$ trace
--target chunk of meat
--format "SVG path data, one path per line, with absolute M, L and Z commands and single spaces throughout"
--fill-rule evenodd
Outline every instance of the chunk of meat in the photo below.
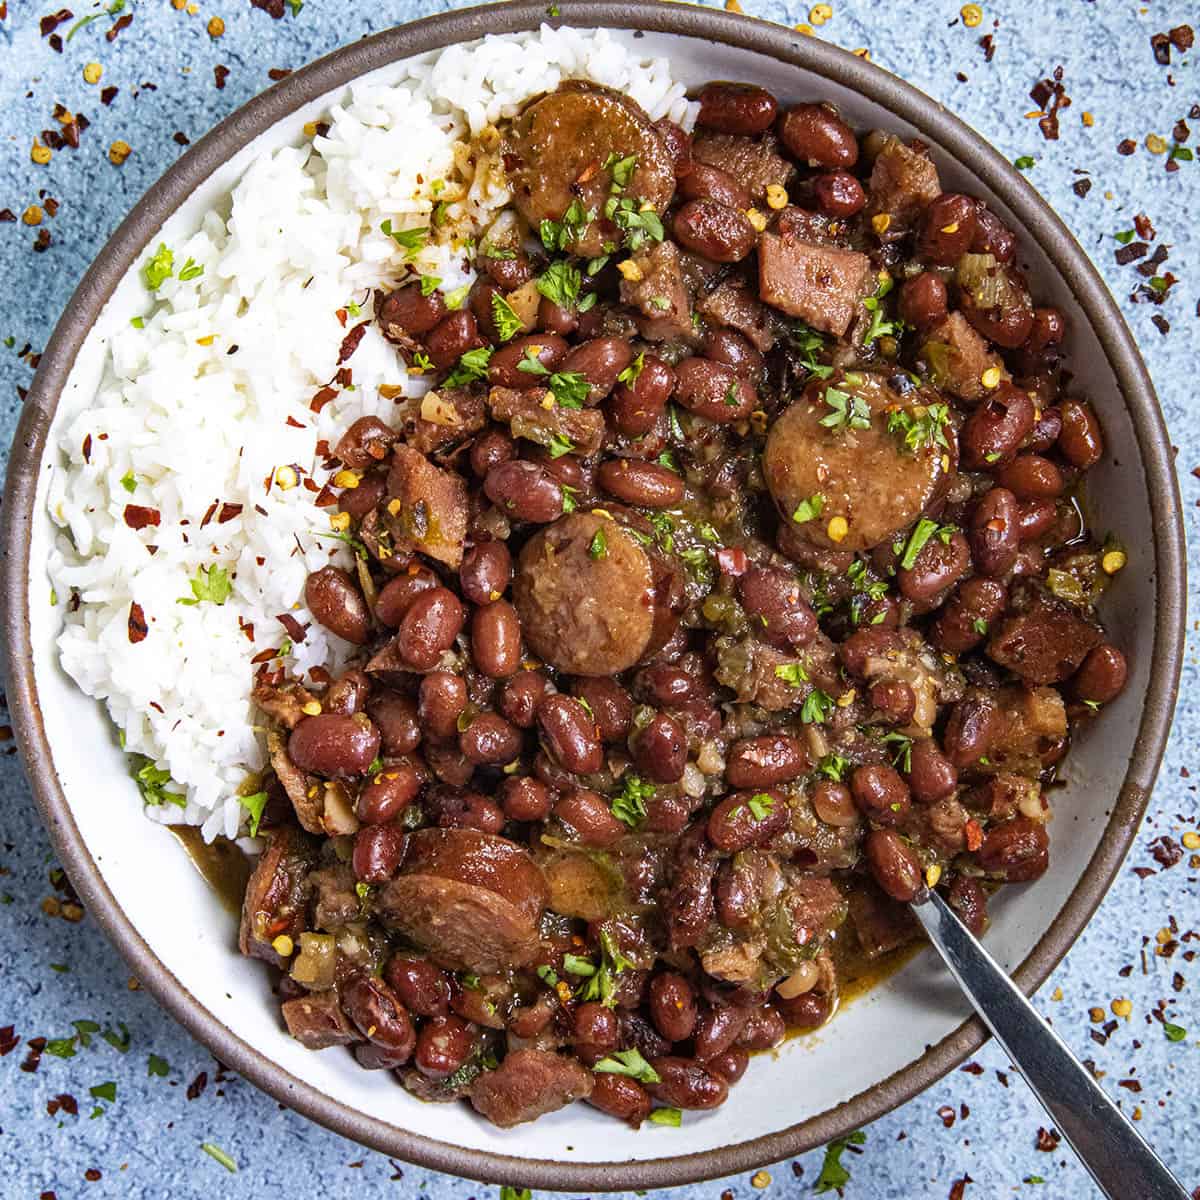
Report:
M 791 881 L 779 900 L 780 910 L 785 918 L 783 925 L 788 931 L 786 947 L 774 946 L 775 957 L 798 950 L 803 957 L 809 957 L 828 935 L 840 926 L 845 919 L 847 911 L 846 899 L 829 877 L 798 875 Z
M 423 397 L 410 399 L 401 410 L 400 432 L 405 443 L 421 455 L 433 455 L 459 444 L 484 427 L 486 420 L 484 398 L 479 390 L 470 388 L 442 388 L 426 393 Z
M 986 646 L 986 652 L 992 660 L 1012 671 L 1028 684 L 1047 684 L 1065 681 L 1077 670 L 1089 651 L 1103 639 L 1103 631 L 1095 624 L 1079 615 L 1076 610 L 1037 588 L 1023 589 L 1012 605 L 1017 611 L 998 622 Z
M 740 702 L 755 704 L 769 711 L 782 711 L 799 707 L 815 687 L 838 690 L 836 665 L 828 638 L 819 636 L 799 654 L 788 654 L 752 637 L 717 639 L 717 667 L 713 674 L 718 682 L 733 690 Z M 799 667 L 809 676 L 807 680 L 798 678 L 795 667 Z
M 353 871 L 347 863 L 312 871 L 310 881 L 313 892 L 312 905 L 312 928 L 325 931 L 336 930 L 359 918 L 361 910 L 359 898 L 355 889 L 356 879 Z
M 911 689 L 914 697 L 913 714 L 904 730 L 909 736 L 926 737 L 937 717 L 939 706 L 957 701 L 962 696 L 963 688 L 960 676 L 946 672 L 944 663 L 919 633 L 909 628 L 894 630 L 871 627 L 858 630 L 843 644 L 840 654 L 847 670 L 868 682 L 904 683 Z
M 547 882 L 525 848 L 507 839 L 465 828 L 427 829 L 410 834 L 402 872 L 381 887 L 376 903 L 381 920 L 427 952 L 441 966 L 487 973 L 523 966 L 535 960 L 541 947 L 538 923 L 548 900 Z
M 767 945 L 765 937 L 755 936 L 748 939 L 723 939 L 700 951 L 701 965 L 707 974 L 729 983 L 755 983 L 761 978 L 763 968 L 761 959 Z
M 975 404 L 991 391 L 982 381 L 985 372 L 993 368 L 999 370 L 999 380 L 1008 381 L 1010 377 L 999 356 L 992 351 L 988 343 L 966 320 L 960 312 L 954 311 L 929 330 L 920 353 L 929 365 L 934 384 L 969 404 Z
M 997 772 L 1013 772 L 1034 778 L 1042 768 L 1042 755 L 1057 746 L 1067 737 L 1069 728 L 1063 698 L 1055 688 L 1047 686 L 1029 688 L 1013 686 L 1001 690 L 997 695 L 1002 724 L 988 752 L 989 763 L 984 769 Z
M 882 242 L 893 242 L 903 237 L 916 227 L 924 210 L 942 191 L 937 168 L 922 146 L 907 144 L 893 135 L 886 135 L 873 165 L 868 188 L 869 197 L 866 213 Z M 888 221 L 874 221 L 876 217 L 886 217 Z
M 303 705 L 314 702 L 315 696 L 300 684 L 292 681 L 277 685 L 267 683 L 260 679 L 256 679 L 251 695 L 252 701 L 269 717 L 288 730 L 292 729 L 304 718 Z
M 869 881 L 863 880 L 851 891 L 849 899 L 849 917 L 863 953 L 870 959 L 875 959 L 912 941 L 919 935 L 919 928 L 909 906 L 894 900 Z
M 296 826 L 288 825 L 279 829 L 259 859 L 246 887 L 239 931 L 239 949 L 243 955 L 258 958 L 282 969 L 288 963 L 273 947 L 272 942 L 282 934 L 295 939 L 305 927 L 309 890 L 309 873 L 315 860 L 315 843 Z
M 940 494 L 945 481 L 943 456 L 950 457 L 939 444 L 923 444 L 914 452 L 907 449 L 901 439 L 888 430 L 890 412 L 911 412 L 922 392 L 901 397 L 880 373 L 853 372 L 854 384 L 845 376 L 813 381 L 801 396 L 773 423 L 763 456 L 763 474 L 783 519 L 791 523 L 792 530 L 816 546 L 866 551 L 884 542 L 916 521 Z M 847 418 L 835 428 L 822 423 L 834 417 L 844 399 Z M 830 534 L 831 521 L 839 516 L 845 524 L 844 530 L 834 525 L 835 537 Z M 820 496 L 819 512 L 814 514 L 813 496 Z M 951 440 L 954 433 L 947 427 L 944 435 Z
M 509 425 L 513 436 L 544 446 L 561 446 L 562 439 L 567 439 L 576 454 L 588 457 L 598 452 L 603 442 L 605 424 L 602 412 L 596 408 L 567 409 L 556 403 L 552 393 L 545 388 L 517 389 L 495 387 L 489 392 L 488 407 L 494 420 Z
M 280 1007 L 289 1034 L 309 1049 L 316 1050 L 359 1042 L 363 1039 L 343 1012 L 335 988 L 324 991 L 311 993 L 285 1001 Z
M 475 1110 L 502 1129 L 530 1121 L 590 1095 L 594 1077 L 577 1060 L 545 1050 L 526 1048 L 509 1053 L 499 1067 L 478 1076 L 471 1085 L 470 1100 Z
M 814 329 L 840 337 L 845 334 L 855 316 L 860 300 L 875 291 L 875 281 L 869 258 L 858 252 L 805 241 L 766 231 L 759 239 L 759 295 L 763 302 L 804 321 Z
M 692 153 L 694 159 L 725 171 L 756 200 L 765 200 L 767 188 L 772 185 L 787 187 L 795 173 L 795 166 L 780 153 L 778 138 L 769 133 L 759 138 L 705 131 L 696 135 L 693 141 Z
M 310 833 L 321 834 L 325 832 L 322 818 L 324 807 L 322 790 L 315 786 L 310 787 L 307 775 L 292 760 L 287 750 L 287 740 L 275 730 L 267 733 L 268 757 L 276 776 L 292 804 L 299 822 L 304 829 Z
M 728 279 L 724 281 L 697 302 L 697 311 L 711 323 L 732 328 L 743 334 L 758 350 L 765 352 L 773 346 L 776 336 L 774 327 L 776 322 L 771 310 L 759 301 L 746 284 L 739 280 Z
M 694 334 L 691 309 L 691 295 L 685 283 L 679 251 L 675 241 L 666 240 L 652 243 L 640 253 L 631 256 L 631 262 L 641 277 L 633 279 L 623 276 L 620 285 L 620 297 L 622 302 L 639 310 L 645 320 L 638 323 L 644 338 L 653 341 L 665 341 L 680 337 L 691 338 Z
M 659 215 L 667 208 L 675 189 L 674 162 L 664 142 L 641 108 L 627 96 L 600 86 L 573 80 L 528 105 L 513 123 L 502 145 L 502 154 L 517 208 L 536 231 L 543 221 L 560 221 L 576 199 L 590 218 L 576 236 L 569 237 L 565 249 L 587 258 L 603 255 L 605 242 L 621 240 L 622 230 L 602 214 L 611 193 L 612 173 L 608 164 L 634 156 L 637 163 L 621 195 L 634 200 L 636 208 L 647 202 Z
M 465 481 L 456 474 L 433 465 L 420 453 L 408 445 L 396 445 L 387 480 L 387 497 L 380 507 L 380 518 L 391 539 L 393 551 L 417 550 L 455 569 L 461 564 L 468 521 L 468 502 Z
M 675 629 L 679 604 L 678 589 L 671 586 L 670 572 L 622 525 L 592 513 L 573 513 L 538 532 L 522 549 L 514 583 L 514 600 L 521 618 L 522 630 L 532 651 L 560 671 L 575 675 L 594 676 L 618 674 L 659 649 Z

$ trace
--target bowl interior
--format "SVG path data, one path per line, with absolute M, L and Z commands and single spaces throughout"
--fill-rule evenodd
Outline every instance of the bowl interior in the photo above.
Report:
M 235 921 L 188 863 L 175 839 L 145 818 L 102 708 L 84 697 L 58 667 L 45 566 L 52 528 L 43 505 L 47 470 L 44 462 L 32 520 L 28 603 L 34 682 L 53 762 L 70 814 L 103 882 L 150 952 L 204 1011 L 288 1076 L 276 1075 L 274 1089 L 281 1099 L 304 1109 L 303 1084 L 347 1110 L 323 1105 L 320 1116 L 365 1139 L 436 1165 L 493 1178 L 521 1177 L 521 1168 L 467 1157 L 455 1159 L 419 1142 L 403 1142 L 406 1133 L 455 1147 L 553 1164 L 611 1163 L 623 1166 L 589 1179 L 590 1187 L 649 1179 L 636 1164 L 735 1147 L 825 1114 L 910 1065 L 961 1026 L 969 1011 L 940 965 L 923 952 L 884 985 L 848 1006 L 824 1032 L 788 1041 L 776 1054 L 756 1058 L 729 1105 L 713 1114 L 688 1114 L 679 1130 L 648 1126 L 638 1133 L 581 1105 L 515 1131 L 503 1132 L 477 1118 L 465 1106 L 420 1104 L 386 1077 L 362 1071 L 343 1051 L 307 1052 L 283 1032 L 265 968 L 237 955 Z M 1036 884 L 1006 890 L 995 906 L 987 946 L 1010 970 L 1029 956 L 1082 879 L 1101 841 L 1132 757 L 1150 682 L 1156 624 L 1155 539 L 1148 479 L 1116 376 L 1069 283 L 1030 237 L 1023 238 L 1021 260 L 1031 273 L 1038 301 L 1058 304 L 1071 318 L 1070 350 L 1078 391 L 1091 397 L 1104 422 L 1110 453 L 1091 475 L 1087 503 L 1094 528 L 1119 532 L 1130 562 L 1105 602 L 1105 619 L 1130 658 L 1133 671 L 1128 688 L 1075 747 L 1065 770 L 1067 785 L 1054 793 L 1053 866 Z M 702 38 L 655 33 L 637 36 L 639 49 L 671 57 L 676 75 L 690 85 L 716 78 L 755 80 L 786 101 L 829 98 L 860 128 L 881 125 L 911 136 L 923 133 L 886 108 L 843 85 L 758 53 Z M 169 243 L 197 224 L 204 209 L 221 202 L 250 157 L 302 139 L 302 127 L 337 99 L 341 89 L 315 100 L 266 132 L 212 174 L 167 221 L 160 236 Z M 81 349 L 59 404 L 56 424 L 85 406 L 98 378 L 108 332 L 127 321 L 142 293 L 132 271 L 121 283 Z M 945 188 L 976 192 L 1020 228 L 1020 222 L 966 163 L 952 161 L 934 145 Z M 655 1181 L 677 1181 L 744 1165 L 730 1157 L 679 1167 Z M 846 1127 L 904 1097 L 886 1087 L 843 1118 Z M 794 1152 L 837 1131 L 837 1116 L 786 1148 Z M 746 1150 L 746 1163 L 784 1149 L 778 1145 Z M 384 81 L 398 73 L 396 65 L 372 73 Z

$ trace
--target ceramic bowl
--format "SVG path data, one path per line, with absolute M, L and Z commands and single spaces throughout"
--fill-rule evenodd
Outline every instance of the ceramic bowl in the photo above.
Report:
M 308 1052 L 285 1034 L 264 968 L 237 955 L 234 919 L 188 864 L 173 837 L 146 820 L 102 709 L 79 693 L 57 665 L 45 567 L 51 532 L 43 499 L 48 431 L 57 418 L 85 403 L 95 385 L 108 331 L 125 323 L 142 295 L 131 267 L 151 240 L 177 241 L 230 187 L 250 156 L 292 142 L 353 80 L 375 71 L 385 80 L 402 59 L 485 34 L 533 29 L 547 16 L 541 1 L 451 12 L 365 39 L 295 73 L 230 117 L 180 159 L 137 205 L 89 270 L 46 349 L 19 425 L 4 502 L 5 636 L 11 675 L 9 702 L 38 805 L 65 867 L 91 912 L 146 988 L 216 1056 L 280 1101 L 347 1136 L 398 1157 L 461 1175 L 540 1188 L 588 1190 L 655 1187 L 733 1173 L 806 1150 L 869 1121 L 933 1083 L 978 1047 L 984 1035 L 941 967 L 923 952 L 871 994 L 847 1006 L 827 1028 L 755 1059 L 727 1106 L 711 1114 L 688 1114 L 678 1130 L 649 1125 L 636 1132 L 581 1104 L 513 1132 L 493 1128 L 462 1105 L 422 1105 L 383 1075 L 362 1071 L 344 1051 Z M 1035 884 L 1004 889 L 986 943 L 1026 990 L 1036 989 L 1072 943 L 1099 902 L 1136 833 L 1168 732 L 1181 660 L 1184 564 L 1180 509 L 1169 446 L 1149 378 L 1109 292 L 1061 222 L 1007 161 L 931 99 L 865 61 L 784 28 L 685 4 L 561 2 L 560 22 L 609 29 L 670 60 L 688 85 L 715 79 L 753 79 L 787 102 L 819 98 L 834 101 L 857 128 L 881 125 L 929 144 L 947 189 L 977 193 L 1021 234 L 1021 256 L 1040 299 L 1067 312 L 1076 389 L 1090 396 L 1103 422 L 1109 453 L 1089 477 L 1088 500 L 1094 527 L 1121 531 L 1129 564 L 1106 598 L 1104 617 L 1131 660 L 1130 684 L 1073 749 L 1055 805 L 1052 869 Z

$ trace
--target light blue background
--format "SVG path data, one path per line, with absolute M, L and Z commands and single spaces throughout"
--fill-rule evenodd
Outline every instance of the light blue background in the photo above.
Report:
M 42 913 L 54 861 L 10 743 L 1 744 L 0 809 L 0 1028 L 12 1023 L 23 1043 L 0 1060 L 0 1197 L 212 1197 L 384 1195 L 401 1200 L 495 1196 L 496 1189 L 397 1164 L 308 1123 L 235 1077 L 217 1084 L 218 1065 L 144 994 L 129 990 L 127 969 L 90 920 L 74 925 Z M 964 28 L 950 0 L 839 0 L 820 35 L 848 48 L 869 47 L 872 58 L 950 106 L 1010 157 L 1035 156 L 1029 176 L 1070 224 L 1118 296 L 1149 364 L 1176 444 L 1193 566 L 1196 562 L 1199 446 L 1195 402 L 1200 244 L 1196 229 L 1200 161 L 1182 162 L 1174 175 L 1143 144 L 1147 133 L 1169 138 L 1173 124 L 1200 100 L 1194 53 L 1159 67 L 1151 54 L 1149 35 L 1200 15 L 1194 3 L 991 2 L 978 29 Z M 58 55 L 38 33 L 38 18 L 73 0 L 11 0 L 0 26 L 0 205 L 19 214 L 45 190 L 60 202 L 48 251 L 32 253 L 35 231 L 21 224 L 0 224 L 0 340 L 0 422 L 6 447 L 32 370 L 17 355 L 26 344 L 39 351 L 87 264 L 131 205 L 180 152 L 176 131 L 194 139 L 269 83 L 267 69 L 294 67 L 366 33 L 450 6 L 422 0 L 376 4 L 307 0 L 300 14 L 276 22 L 244 0 L 203 0 L 193 16 L 161 0 L 137 0 L 134 23 L 109 44 L 109 17 L 84 27 Z M 1143 879 L 1132 868 L 1154 866 L 1148 843 L 1198 826 L 1195 784 L 1187 776 L 1198 727 L 1194 622 L 1189 618 L 1189 647 L 1176 728 L 1145 826 L 1117 883 L 1082 939 L 1040 994 L 1039 1005 L 1079 1054 L 1092 1059 L 1126 1110 L 1141 1106 L 1141 1128 L 1191 1187 L 1200 1184 L 1200 973 L 1185 957 L 1200 941 L 1185 942 L 1171 960 L 1153 955 L 1155 933 L 1175 916 L 1181 933 L 1200 924 L 1196 867 L 1187 861 Z M 989 1045 L 977 1058 L 982 1074 L 956 1073 L 870 1128 L 845 1194 L 854 1200 L 945 1199 L 955 1181 L 970 1176 L 963 1200 L 1017 1196 L 1077 1200 L 1097 1194 L 1065 1146 L 1050 1154 L 1036 1150 L 1037 1129 L 1047 1121 L 1002 1054 Z M 1114 264 L 1112 235 L 1148 213 L 1180 281 L 1161 308 L 1127 301 L 1141 277 Z M 773 1166 L 765 1192 L 742 1176 L 673 1191 L 677 1197 L 808 1196 L 822 1163 L 818 1152 Z M 61 1037 L 78 1018 L 128 1026 L 133 1042 L 124 1056 L 99 1039 L 69 1062 L 46 1055 L 36 1075 L 19 1070 L 29 1037 Z M 57 102 L 91 119 L 79 151 L 58 151 L 48 168 L 32 165 L 28 150 Z M 1030 87 L 1061 63 L 1072 106 L 1062 113 L 1062 140 L 1045 143 L 1031 119 Z M 1088 1008 L 1130 997 L 1134 1012 L 1103 1047 L 1090 1040 Z M 790 24 L 808 19 L 807 6 L 743 0 L 751 15 Z M 1173 1045 L 1147 1014 L 1162 999 L 1189 1037 Z M 94 1120 L 88 1088 L 115 1080 L 117 1098 Z M 80 1116 L 47 1116 L 46 1101 L 61 1091 L 77 1096 Z M 200 1150 L 215 1142 L 240 1164 L 233 1176 Z M 117 137 L 134 147 L 119 170 L 105 156 Z M 81 67 L 94 59 L 105 66 L 100 87 L 84 84 Z M 1072 193 L 1076 169 L 1089 171 L 1094 185 L 1086 199 Z M 147 1076 L 150 1053 L 170 1063 L 167 1077 Z M 204 30 L 211 15 L 222 16 L 227 32 L 215 41 Z M 185 1089 L 203 1071 L 208 1087 L 192 1101 Z M 223 92 L 213 86 L 217 62 L 231 69 Z M 995 58 L 987 64 L 978 39 L 993 34 Z M 120 87 L 110 108 L 100 105 L 101 86 Z M 1150 323 L 1155 311 L 1172 324 L 1166 338 Z M 1115 152 L 1124 137 L 1139 143 L 1132 157 Z M 938 1114 L 946 1105 L 958 1115 L 949 1129 Z M 1200 120 L 1191 120 L 1193 145 L 1200 154 Z M 75 17 L 100 10 L 74 1 Z M 188 936 L 188 913 L 179 913 L 180 937 Z M 1117 1085 L 1140 1080 L 1140 1095 Z

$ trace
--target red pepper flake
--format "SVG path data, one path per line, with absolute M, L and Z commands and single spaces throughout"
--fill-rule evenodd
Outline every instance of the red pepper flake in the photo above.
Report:
M 190 145 L 190 139 L 181 131 L 176 131 L 173 135 L 173 141 L 180 146 L 186 146 Z
M 316 498 L 313 502 L 316 507 L 330 507 L 337 503 L 338 498 L 337 493 L 326 483 L 320 490 Z
M 292 614 L 280 614 L 276 618 L 284 627 L 293 643 L 303 643 L 306 639 L 308 625 L 302 625 Z
M 1167 835 L 1163 835 L 1151 842 L 1149 848 L 1152 856 L 1164 870 L 1172 868 L 1182 860 L 1183 854 L 1183 849 L 1174 839 Z
M 6 208 L 0 211 L 0 223 L 15 223 L 17 218 L 11 209 Z
M 106 40 L 111 44 L 122 31 L 132 24 L 134 17 L 132 13 L 126 13 L 118 18 L 105 34 Z M 148 87 L 151 85 L 143 85 Z
M 1119 155 L 1125 156 L 1129 156 L 1135 153 L 1136 149 L 1136 142 L 1131 139 L 1127 138 L 1119 142 L 1116 148 Z
M 963 1200 L 967 1185 L 975 1181 L 967 1173 L 962 1178 L 953 1182 L 949 1194 L 949 1200 Z
M 131 602 L 128 620 L 128 636 L 130 643 L 137 644 L 144 640 L 148 634 L 148 628 L 142 606 L 136 602 Z
M 44 207 L 49 216 L 54 217 L 56 216 L 60 206 L 58 201 L 52 197 L 45 197 L 43 200 Z
M 100 95 L 101 103 L 106 106 L 110 106 L 119 93 L 119 87 L 115 86 L 108 86 L 103 88 Z
M 1071 102 L 1062 82 L 1063 66 L 1055 67 L 1052 78 L 1041 79 L 1029 93 L 1030 97 L 1040 110 L 1044 110 L 1044 115 L 1038 120 L 1039 127 L 1046 140 L 1058 140 L 1060 131 L 1058 113 L 1061 109 L 1069 107 Z
M 243 504 L 223 503 L 217 516 L 218 524 L 223 524 L 239 516 L 243 510 Z
M 1118 1080 L 1118 1086 L 1127 1090 L 1135 1094 L 1139 1094 L 1143 1091 L 1140 1081 L 1132 1078 Z
M 72 1116 L 78 1116 L 78 1105 L 74 1096 L 67 1093 L 62 1093 L 48 1100 L 46 1107 L 48 1115 L 55 1116 L 60 1110 Z
M 7 1056 L 20 1042 L 20 1037 L 16 1035 L 14 1026 L 10 1025 L 5 1027 L 0 1028 L 0 1057 Z
M 973 1061 L 964 1065 L 961 1070 L 966 1073 L 977 1076 L 984 1074 L 984 1067 Z
M 292 73 L 292 69 L 276 68 L 272 68 L 268 70 L 268 77 L 273 81 L 280 81 L 286 78 Z
M 944 1105 L 938 1108 L 937 1113 L 942 1122 L 944 1127 L 948 1129 L 954 1126 L 956 1118 L 955 1110 L 950 1105 Z
M 730 547 L 718 550 L 715 557 L 721 573 L 735 578 L 744 575 L 748 567 L 748 557 L 744 549 L 740 547 Z
M 41 17 L 39 25 L 41 36 L 45 37 L 54 32 L 58 25 L 70 20 L 74 15 L 72 11 L 64 8 L 55 13 Z
M 1170 331 L 1170 323 L 1160 314 L 1153 314 L 1151 320 L 1162 336 L 1166 336 Z
M 320 666 L 316 666 L 311 668 L 309 673 L 310 677 L 314 682 L 324 686 L 327 686 L 333 682 L 333 678 L 329 672 L 324 668 Z
M 48 228 L 43 227 L 39 230 L 32 247 L 35 252 L 44 252 L 52 243 L 52 236 Z
M 289 415 L 285 423 L 290 427 L 302 429 L 307 427 L 304 424 L 298 421 L 293 417 Z
M 285 9 L 285 0 L 250 0 L 252 7 L 261 9 L 269 14 L 272 18 L 277 20 L 282 19 Z
M 257 665 L 268 662 L 277 657 L 280 651 L 274 648 L 269 648 L 255 654 L 250 661 L 252 665 Z
M 186 1089 L 186 1096 L 189 1101 L 197 1099 L 204 1091 L 208 1083 L 208 1075 L 206 1071 L 201 1071 Z
M 334 400 L 337 395 L 336 389 L 327 386 L 320 389 L 314 396 L 309 406 L 311 411 L 315 413 L 320 413 L 324 406 Z
M 151 526 L 159 527 L 161 519 L 160 511 L 154 508 L 130 504 L 125 506 L 124 513 L 124 521 L 129 528 L 138 530 Z
M 990 63 L 994 56 L 996 48 L 993 35 L 989 34 L 979 38 L 978 44 L 984 51 L 984 61 Z
M 353 384 L 353 373 L 352 368 L 346 367 L 339 367 L 332 382 L 337 386 L 343 388 L 350 388 Z
M 335 315 L 342 327 L 345 328 L 348 318 L 348 311 L 344 308 L 340 308 L 335 311 Z
M 90 457 L 92 446 L 92 436 L 90 434 L 86 435 L 82 444 L 82 453 L 85 463 L 90 463 Z
M 230 73 L 230 68 L 222 64 L 218 64 L 214 66 L 214 77 L 215 85 L 218 90 L 223 90 L 227 79 Z
M 1143 867 L 1136 867 L 1132 869 L 1134 873 L 1141 881 L 1158 874 L 1153 868 Z
M 205 527 L 212 519 L 217 509 L 219 501 L 213 501 L 205 513 L 200 523 L 201 528 Z
M 34 1037 L 27 1042 L 28 1054 L 19 1066 L 21 1070 L 28 1073 L 36 1073 L 40 1064 L 42 1055 L 48 1040 L 43 1037 Z
M 1141 213 L 1134 215 L 1133 222 L 1138 237 L 1146 241 L 1151 242 L 1156 239 L 1156 231 L 1148 215 Z
M 100 1170 L 95 1168 L 88 1168 L 84 1174 L 85 1179 L 90 1182 L 96 1182 L 102 1180 L 102 1174 Z
M 339 366 L 348 360 L 356 351 L 366 331 L 369 321 L 363 321 L 352 329 L 343 340 L 340 348 L 338 362 Z
M 981 846 L 983 842 L 983 833 L 978 821 L 969 818 L 964 827 L 967 849 L 971 852 L 977 851 Z
M 1127 265 L 1145 256 L 1150 251 L 1147 243 L 1143 241 L 1135 241 L 1120 247 L 1114 253 L 1114 258 L 1118 265 Z
M 1059 1145 L 1062 1137 L 1055 1128 L 1048 1130 L 1040 1126 L 1037 1132 L 1036 1149 L 1043 1152 L 1053 1152 Z

